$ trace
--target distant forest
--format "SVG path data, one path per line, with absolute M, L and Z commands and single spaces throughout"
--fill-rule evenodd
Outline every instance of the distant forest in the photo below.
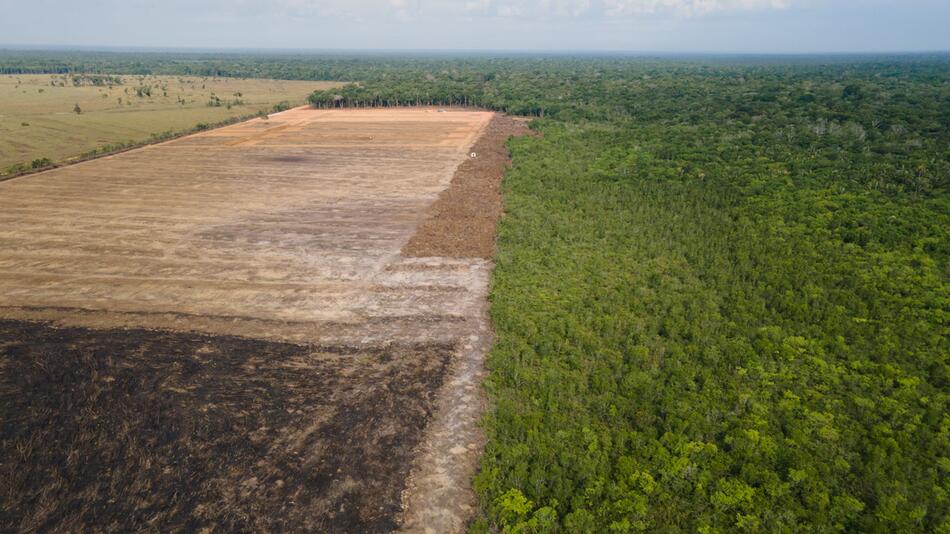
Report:
M 167 74 L 350 81 L 345 88 L 316 92 L 309 99 L 317 108 L 463 104 L 529 116 L 540 135 L 510 141 L 514 164 L 505 179 L 505 217 L 500 226 L 490 309 L 498 340 L 489 358 L 489 441 L 475 485 L 482 505 L 473 532 L 950 532 L 950 60 L 949 55 L 769 57 L 659 57 L 235 54 L 1 53 L 0 73 Z

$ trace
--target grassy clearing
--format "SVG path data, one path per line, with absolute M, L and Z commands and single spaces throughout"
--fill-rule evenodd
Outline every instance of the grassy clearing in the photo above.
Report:
M 156 137 L 193 128 L 199 123 L 216 124 L 234 118 L 271 110 L 278 105 L 301 105 L 313 89 L 332 87 L 336 83 L 252 79 L 182 77 L 176 76 L 78 76 L 44 74 L 0 76 L 0 173 L 17 164 L 30 166 L 34 160 L 48 159 L 54 164 L 109 145 L 138 143 Z

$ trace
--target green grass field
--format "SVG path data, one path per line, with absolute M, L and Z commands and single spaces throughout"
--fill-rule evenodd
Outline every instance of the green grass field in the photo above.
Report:
M 278 103 L 303 104 L 308 94 L 314 90 L 339 85 L 332 82 L 166 76 L 71 76 L 42 74 L 0 76 L 0 173 L 16 164 L 30 164 L 33 160 L 47 158 L 53 162 L 61 162 L 106 145 L 143 142 L 154 135 L 193 128 L 199 123 L 211 124 L 273 108 Z

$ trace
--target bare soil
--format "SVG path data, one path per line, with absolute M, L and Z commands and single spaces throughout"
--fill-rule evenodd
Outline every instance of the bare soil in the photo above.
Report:
M 494 257 L 496 225 L 502 211 L 501 186 L 504 172 L 511 161 L 506 142 L 512 136 L 527 135 L 531 133 L 524 120 L 504 115 L 495 115 L 482 135 L 472 147 L 470 156 L 456 170 L 449 188 L 442 192 L 428 210 L 427 217 L 417 228 L 416 232 L 402 251 L 404 255 L 420 257 L 435 256 L 490 259 Z
M 469 311 L 469 317 L 476 320 L 476 328 L 470 329 L 467 337 L 460 338 L 457 352 L 446 381 L 438 396 L 438 407 L 419 447 L 411 474 L 403 494 L 404 509 L 400 516 L 401 531 L 435 534 L 465 531 L 474 514 L 476 499 L 471 484 L 486 440 L 479 422 L 487 404 L 481 386 L 485 376 L 484 359 L 493 341 L 486 299 L 482 298 Z M 506 143 L 511 136 L 533 134 L 524 120 L 496 114 L 470 151 L 476 155 L 465 160 L 456 170 L 450 185 L 428 209 L 426 217 L 402 251 L 405 256 L 453 258 L 481 266 L 490 273 L 495 250 L 495 228 L 502 211 L 501 185 L 504 171 L 511 162 Z
M 521 127 L 511 120 L 472 110 L 319 110 L 299 109 L 108 157 L 0 183 L 0 531 L 251 531 L 386 532 L 400 527 L 410 531 L 462 532 L 475 504 L 470 484 L 481 446 L 483 358 L 491 340 L 486 305 L 495 219 L 500 212 L 499 182 L 508 157 L 504 142 Z
M 469 111 L 439 113 L 435 110 L 314 110 L 302 108 L 149 147 L 0 183 L 0 317 L 49 321 L 68 326 L 186 330 L 300 343 L 450 342 L 472 296 L 472 270 L 457 261 L 426 262 L 425 270 L 416 273 L 418 261 L 398 254 L 492 117 L 492 113 Z

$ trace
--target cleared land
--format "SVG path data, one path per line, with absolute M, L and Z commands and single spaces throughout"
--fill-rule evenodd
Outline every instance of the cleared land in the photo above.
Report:
M 303 103 L 310 91 L 340 86 L 335 82 L 286 81 L 282 80 L 186 77 L 172 76 L 78 76 L 45 74 L 41 75 L 0 75 L 0 172 L 14 164 L 30 164 L 34 159 L 47 158 L 57 163 L 101 147 L 118 143 L 141 142 L 164 132 L 188 130 L 200 123 L 216 123 L 235 117 L 250 115 L 285 101 L 294 106 Z M 78 104 L 81 114 L 73 111 Z
M 494 140 L 483 171 L 495 188 L 506 160 L 502 144 L 518 125 L 500 128 L 492 113 L 436 110 L 318 111 L 303 108 L 142 149 L 0 183 L 0 458 L 0 528 L 76 530 L 90 524 L 123 530 L 140 528 L 311 529 L 322 531 L 387 531 L 401 524 L 434 526 L 437 531 L 460 529 L 472 506 L 471 491 L 446 472 L 470 476 L 480 444 L 475 422 L 481 400 L 476 386 L 489 336 L 484 306 L 490 263 L 483 258 L 401 254 L 421 223 L 431 224 L 434 200 L 444 192 L 481 134 Z

